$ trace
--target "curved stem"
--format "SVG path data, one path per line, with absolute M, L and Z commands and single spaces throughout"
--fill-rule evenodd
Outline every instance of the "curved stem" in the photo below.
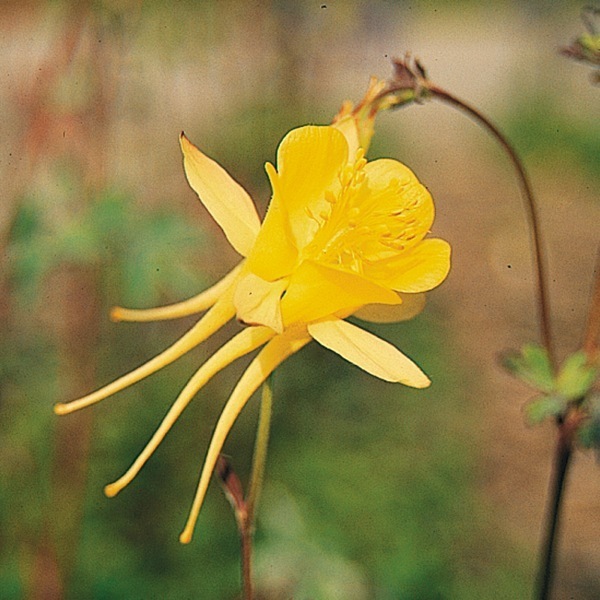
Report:
M 543 247 L 538 212 L 530 182 L 522 163 L 515 150 L 497 127 L 475 108 L 444 90 L 432 84 L 427 84 L 427 90 L 433 97 L 458 109 L 486 128 L 507 153 L 517 173 L 522 194 L 525 202 L 534 248 L 537 278 L 537 295 L 541 336 L 552 365 L 556 368 L 556 363 L 553 348 L 551 332 L 548 288 L 547 290 L 546 263 Z
M 547 286 L 546 264 L 538 213 L 531 184 L 521 161 L 515 150 L 498 128 L 475 108 L 434 85 L 428 85 L 427 90 L 433 97 L 458 109 L 486 128 L 506 152 L 517 173 L 521 191 L 525 204 L 533 242 L 537 280 L 537 298 L 541 336 L 553 369 L 557 367 L 552 340 L 549 303 L 549 294 Z M 572 429 L 568 421 L 558 421 L 558 436 L 544 532 L 541 549 L 536 591 L 536 600 L 548 600 L 551 589 L 555 567 L 555 551 L 558 534 L 563 495 L 572 453 Z

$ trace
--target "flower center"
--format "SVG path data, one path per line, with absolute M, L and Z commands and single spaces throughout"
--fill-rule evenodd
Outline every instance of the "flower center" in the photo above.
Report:
M 324 195 L 327 207 L 316 215 L 311 211 L 306 212 L 319 226 L 312 241 L 303 249 L 301 259 L 309 259 L 361 274 L 365 265 L 397 255 L 418 242 L 424 232 L 419 213 L 422 195 L 417 187 L 408 179 L 402 182 L 397 178 L 391 178 L 385 187 L 375 190 L 370 187 L 365 168 L 367 163 L 363 150 L 359 148 L 354 163 L 346 166 L 339 173 L 336 191 L 327 190 Z

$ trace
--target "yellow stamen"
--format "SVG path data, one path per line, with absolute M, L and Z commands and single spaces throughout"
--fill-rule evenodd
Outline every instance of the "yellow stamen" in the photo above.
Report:
M 289 331 L 272 339 L 261 351 L 246 370 L 233 391 L 218 421 L 206 456 L 197 490 L 188 519 L 179 539 L 181 543 L 190 543 L 193 532 L 217 459 L 227 436 L 239 414 L 253 393 L 265 380 L 271 372 L 289 356 L 302 348 L 311 339 L 304 331 L 291 333 Z
M 187 383 L 148 443 L 127 471 L 117 480 L 104 488 L 105 495 L 112 498 L 131 482 L 157 448 L 180 415 L 200 389 L 217 373 L 237 359 L 254 350 L 266 342 L 275 335 L 273 331 L 266 327 L 254 327 L 245 329 L 229 341 L 204 363 Z
M 149 309 L 129 309 L 121 307 L 114 307 L 111 311 L 110 317 L 114 321 L 133 321 L 142 322 L 180 318 L 201 312 L 207 309 L 215 303 L 223 293 L 233 282 L 239 273 L 242 263 L 237 266 L 214 285 L 201 293 L 187 300 L 170 305 Z
M 54 407 L 54 412 L 59 415 L 67 414 L 96 403 L 118 392 L 148 376 L 174 361 L 205 340 L 234 316 L 235 312 L 231 298 L 232 294 L 230 290 L 212 307 L 200 321 L 170 347 L 138 368 L 96 391 L 79 399 L 66 403 L 57 403 Z

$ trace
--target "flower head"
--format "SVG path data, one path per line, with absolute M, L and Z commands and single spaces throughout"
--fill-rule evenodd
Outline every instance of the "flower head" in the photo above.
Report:
M 224 169 L 197 149 L 182 133 L 181 142 L 187 179 L 243 260 L 216 285 L 192 299 L 173 305 L 147 310 L 113 309 L 114 320 L 144 321 L 174 318 L 207 311 L 201 319 L 171 347 L 130 373 L 88 396 L 55 407 L 56 413 L 65 414 L 100 401 L 162 368 L 205 340 L 234 316 L 246 326 L 203 364 L 185 386 L 146 447 L 123 476 L 105 488 L 106 495 L 114 496 L 134 478 L 189 402 L 212 376 L 241 356 L 261 348 L 236 385 L 218 421 L 206 455 L 189 518 L 180 539 L 189 542 L 215 465 L 228 433 L 248 399 L 278 365 L 313 339 L 379 378 L 423 389 L 431 382 L 418 366 L 393 346 L 343 319 L 351 315 L 376 322 L 409 319 L 422 309 L 425 292 L 440 284 L 449 271 L 450 246 L 443 240 L 426 238 L 433 221 L 434 207 L 430 194 L 407 167 L 391 158 L 367 162 L 354 130 L 346 126 L 305 126 L 288 132 L 278 148 L 277 166 L 267 163 L 266 170 L 274 193 L 262 226 L 250 196 Z

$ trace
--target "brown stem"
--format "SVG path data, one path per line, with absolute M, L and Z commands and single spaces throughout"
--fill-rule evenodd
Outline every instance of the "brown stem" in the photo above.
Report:
M 533 241 L 537 276 L 537 295 L 541 336 L 552 365 L 556 367 L 555 355 L 553 349 L 550 320 L 549 297 L 547 286 L 546 263 L 543 247 L 538 212 L 532 188 L 529 179 L 522 163 L 515 150 L 497 127 L 480 112 L 472 106 L 433 84 L 427 84 L 427 90 L 433 97 L 454 107 L 465 113 L 471 118 L 485 127 L 505 150 L 518 174 L 519 183 L 525 204 Z
M 571 417 L 557 422 L 558 428 L 558 433 L 553 474 L 549 494 L 550 502 L 547 509 L 545 535 L 542 542 L 538 574 L 536 600 L 548 600 L 552 585 L 555 569 L 555 551 L 560 522 L 560 514 L 563 494 L 573 449 L 573 437 L 579 426 L 581 415 L 575 411 Z M 593 360 L 597 351 L 598 339 L 600 332 L 600 250 L 595 270 L 596 274 L 588 318 L 584 336 L 583 349 L 589 360 Z
M 592 294 L 592 298 L 588 315 L 588 319 L 584 336 L 583 349 L 586 353 L 589 360 L 593 359 L 598 350 L 598 346 L 600 339 L 600 249 L 599 247 L 595 271 L 595 282 Z
M 533 241 L 537 279 L 537 292 L 540 332 L 551 364 L 556 372 L 557 365 L 552 340 L 549 304 L 549 295 L 547 287 L 546 264 L 538 213 L 531 184 L 521 161 L 515 150 L 498 128 L 475 108 L 434 85 L 428 85 L 427 90 L 432 96 L 460 110 L 485 127 L 504 149 L 518 174 L 519 184 L 526 208 Z M 551 589 L 555 568 L 555 551 L 559 528 L 563 495 L 572 453 L 573 419 L 558 420 L 558 436 L 545 526 L 539 565 L 536 596 L 537 600 L 548 600 Z M 597 329 L 599 324 L 595 321 L 592 307 L 586 341 Z M 600 292 L 598 292 L 598 308 L 600 313 Z
M 559 531 L 563 494 L 565 489 L 572 454 L 574 437 L 581 422 L 581 413 L 575 409 L 569 414 L 558 422 L 558 434 L 555 452 L 554 465 L 549 492 L 549 502 L 547 508 L 545 525 L 541 548 L 535 597 L 536 600 L 549 600 L 555 571 L 556 548 Z
M 244 523 L 240 525 L 241 546 L 242 562 L 241 566 L 242 570 L 242 577 L 244 600 L 253 600 L 252 569 L 252 549 L 253 535 L 252 526 L 248 520 L 249 519 L 244 519 Z

